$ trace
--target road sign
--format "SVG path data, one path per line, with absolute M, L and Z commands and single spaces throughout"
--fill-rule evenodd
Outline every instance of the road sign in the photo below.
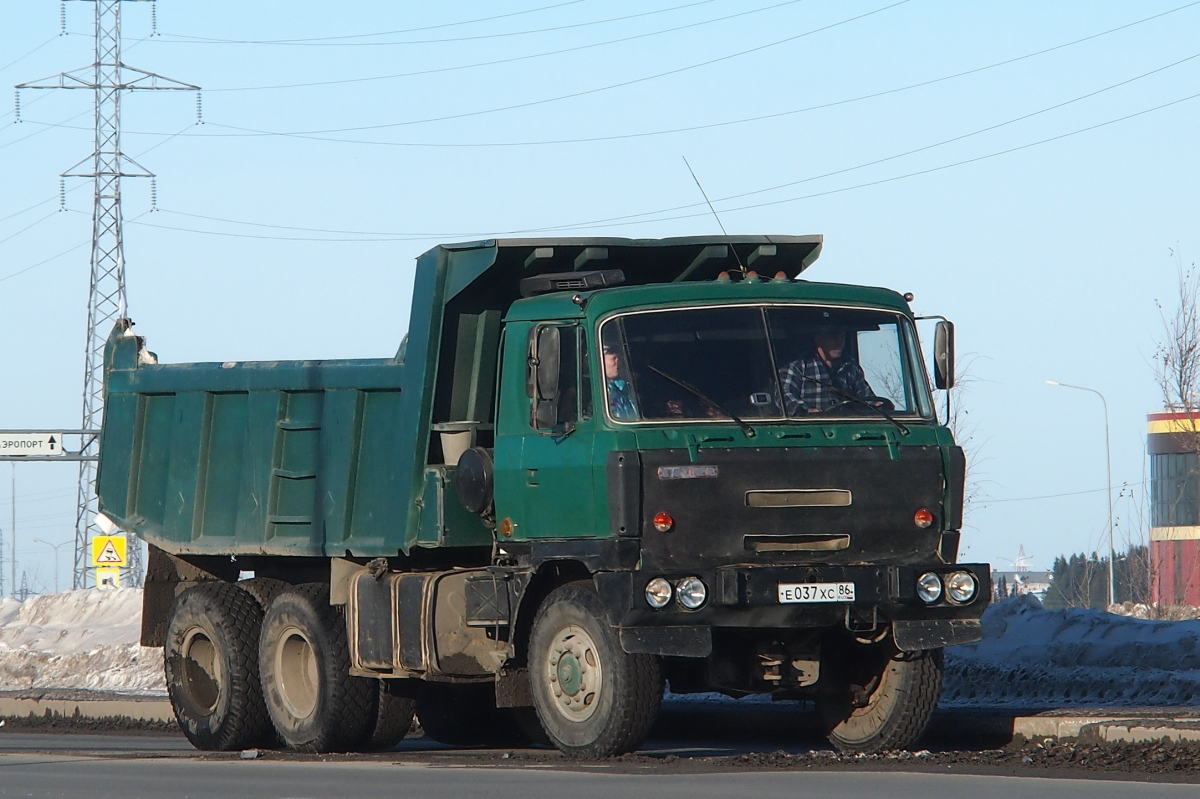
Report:
M 102 567 L 94 570 L 95 586 L 100 589 L 115 588 L 120 587 L 120 568 Z
M 47 433 L 0 433 L 0 456 L 61 456 L 65 454 L 62 444 L 63 436 L 61 432 L 51 432 Z
M 98 567 L 123 567 L 128 565 L 127 556 L 127 538 L 123 535 L 116 535 L 112 536 L 94 536 L 91 540 L 91 565 Z

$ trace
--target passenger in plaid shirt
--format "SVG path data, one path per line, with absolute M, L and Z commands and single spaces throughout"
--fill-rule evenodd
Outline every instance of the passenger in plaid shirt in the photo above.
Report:
M 866 380 L 862 368 L 852 360 L 843 358 L 846 334 L 844 330 L 827 330 L 814 334 L 815 354 L 792 361 L 779 372 L 787 416 L 799 416 L 824 411 L 853 397 L 869 402 L 877 402 L 878 398 Z

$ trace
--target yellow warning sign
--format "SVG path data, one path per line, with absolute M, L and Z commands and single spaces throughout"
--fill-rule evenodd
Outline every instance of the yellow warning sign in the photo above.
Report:
M 94 575 L 95 579 L 95 586 L 100 589 L 116 588 L 120 587 L 120 569 L 115 567 L 100 567 L 95 569 Z
M 105 566 L 114 567 L 123 567 L 128 565 L 127 558 L 127 538 L 123 535 L 116 535 L 112 536 L 94 536 L 91 541 L 91 565 L 99 567 Z

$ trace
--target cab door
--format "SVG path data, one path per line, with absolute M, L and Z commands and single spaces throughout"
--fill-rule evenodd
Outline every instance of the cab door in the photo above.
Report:
M 590 377 L 583 329 L 577 322 L 545 322 L 531 326 L 525 339 L 523 370 L 509 369 L 510 379 L 504 388 L 511 403 L 503 415 L 506 422 L 497 439 L 496 472 L 498 539 L 513 540 L 584 538 L 605 534 L 591 517 L 593 501 L 592 454 L 593 438 Z M 519 396 L 517 381 L 524 372 L 524 396 Z M 510 347 L 520 347 L 519 338 L 513 337 Z M 515 366 L 513 357 L 505 365 Z M 507 537 L 505 519 L 510 521 Z M 519 407 L 521 414 L 511 412 Z

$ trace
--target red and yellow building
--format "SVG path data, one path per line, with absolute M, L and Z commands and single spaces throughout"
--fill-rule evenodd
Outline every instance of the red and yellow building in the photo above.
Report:
M 1200 453 L 1200 413 L 1163 413 L 1148 414 L 1147 444 L 1150 467 L 1150 559 L 1152 566 L 1152 593 L 1154 604 L 1200 606 Z

